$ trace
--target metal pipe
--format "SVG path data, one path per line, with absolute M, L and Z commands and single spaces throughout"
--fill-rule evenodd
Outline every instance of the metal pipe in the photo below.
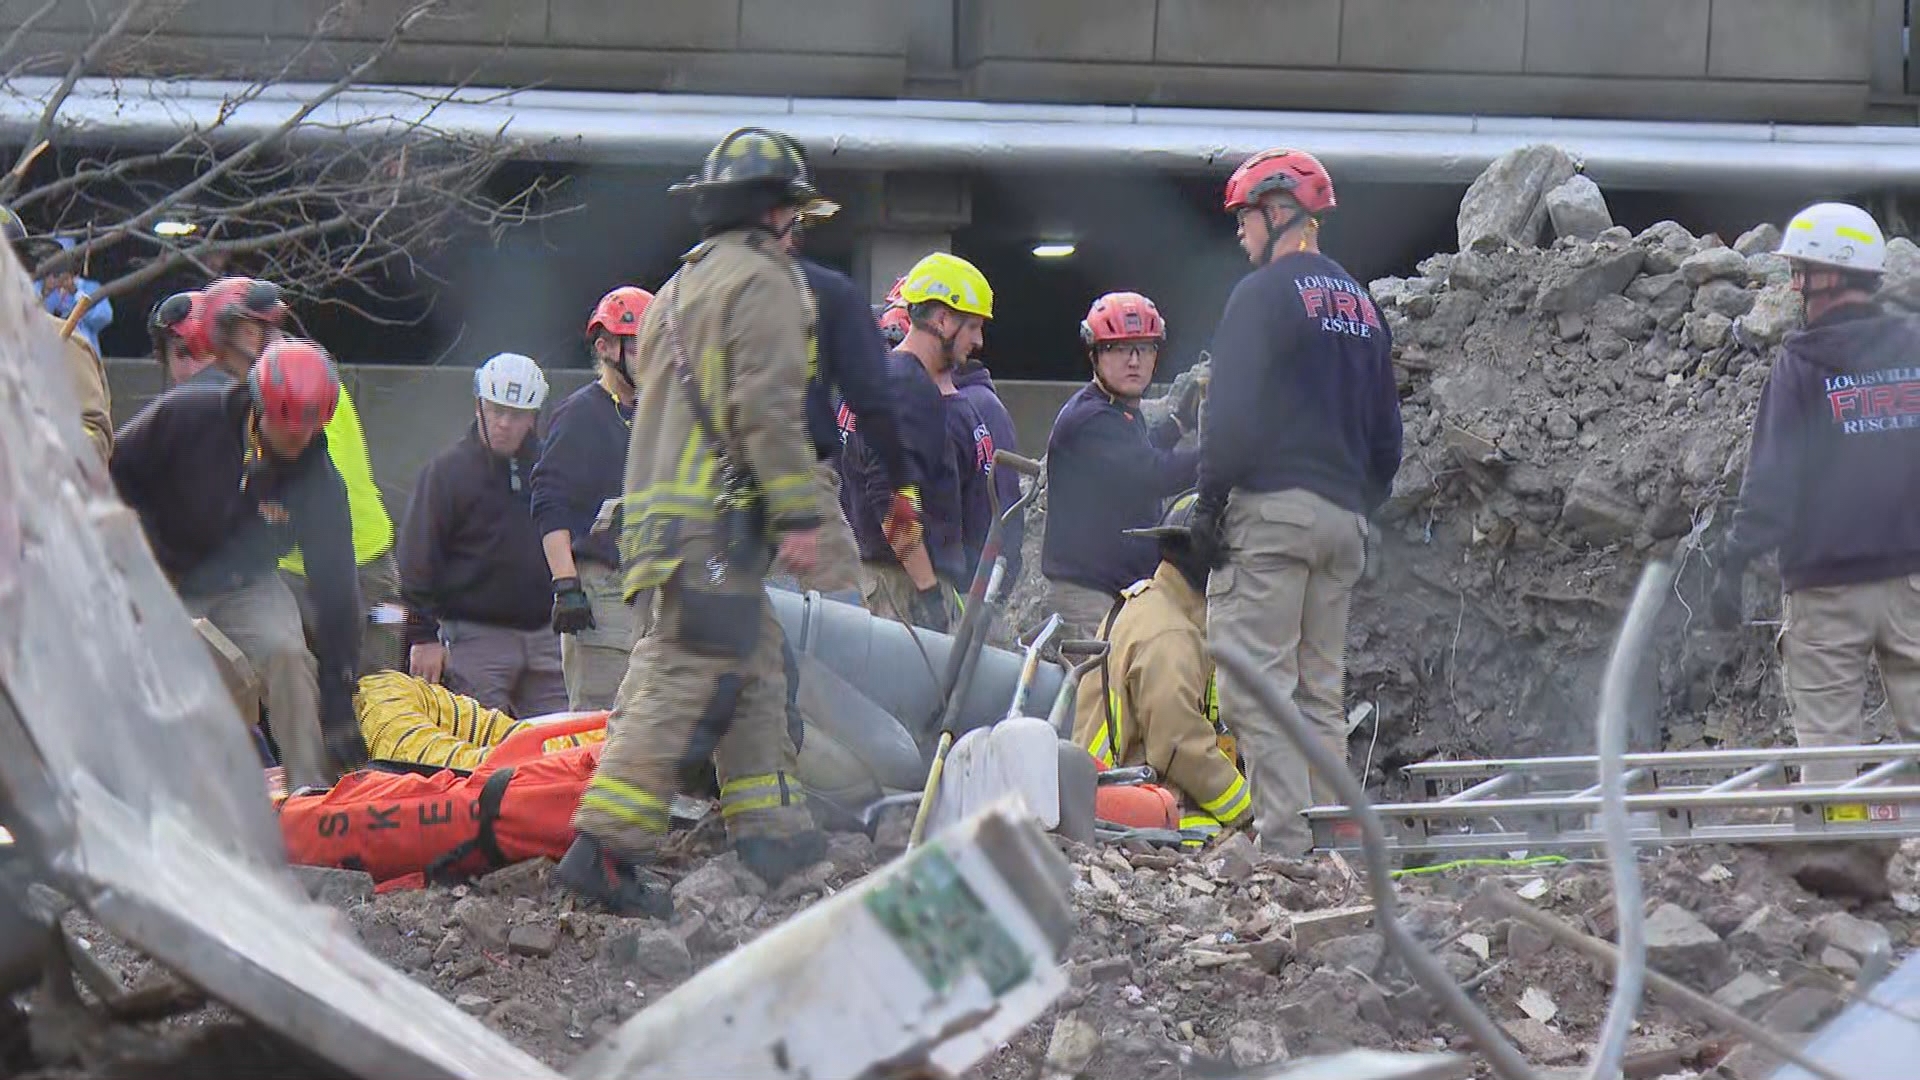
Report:
M 1649 774 L 1645 768 L 1634 768 L 1626 771 L 1622 779 L 1623 788 L 1637 784 Z M 1602 796 L 1605 787 L 1604 782 L 1587 787 L 1573 797 L 1579 799 L 1589 799 Z
M 1737 775 L 1707 787 L 1703 793 L 1714 794 L 1754 787 L 1771 776 L 1784 773 L 1784 766 L 1778 762 L 1771 762 L 1757 765 Z
M 1623 764 L 1629 723 L 1627 713 L 1634 679 L 1649 648 L 1663 600 L 1675 573 L 1670 564 L 1656 560 L 1645 567 L 1605 672 L 1601 689 L 1597 736 L 1602 806 L 1600 817 L 1613 887 L 1619 943 L 1611 997 L 1588 1075 L 1589 1080 L 1612 1080 L 1619 1070 L 1640 1000 L 1646 974 L 1645 910 L 1625 797 L 1629 773 Z
M 1475 784 L 1465 790 L 1438 800 L 1441 805 L 1461 803 L 1489 797 L 1505 790 L 1520 779 L 1519 774 L 1506 773 Z
M 331 139 L 390 133 L 431 113 L 429 128 L 487 138 L 503 129 L 533 156 L 556 160 L 691 166 L 726 128 L 755 123 L 784 129 L 809 145 L 823 162 L 855 168 L 1104 167 L 1123 165 L 1179 172 L 1222 174 L 1254 151 L 1276 144 L 1308 144 L 1342 178 L 1372 182 L 1466 183 L 1506 151 L 1544 141 L 1579 155 L 1588 174 L 1609 187 L 1644 188 L 1838 183 L 1854 188 L 1920 186 L 1920 128 L 1671 122 L 900 100 L 880 100 L 470 88 L 372 86 L 345 91 L 299 129 L 304 138 Z M 61 111 L 70 142 L 98 144 L 170 141 L 188 127 L 219 130 L 236 142 L 271 131 L 320 85 L 288 82 L 264 88 L 238 81 L 80 79 Z M 0 100 L 0 137 L 20 139 L 32 130 L 57 80 L 21 77 Z
M 1893 776 L 1911 769 L 1915 766 L 1915 760 L 1911 758 L 1899 758 L 1882 764 L 1840 785 L 1841 790 L 1855 790 L 1872 787 Z
M 1920 743 L 1857 746 L 1639 753 L 1627 754 L 1622 761 L 1629 766 L 1649 766 L 1666 769 L 1708 768 L 1773 763 L 1798 764 L 1843 761 L 1887 761 L 1902 757 L 1920 757 Z M 1410 778 L 1462 778 L 1497 772 L 1543 773 L 1556 774 L 1592 772 L 1599 762 L 1594 756 L 1564 756 L 1547 758 L 1425 762 L 1406 766 L 1401 771 Z
M 1627 808 L 1635 812 L 1669 809 L 1702 810 L 1768 809 L 1781 805 L 1783 798 L 1810 805 L 1856 804 L 1862 800 L 1863 791 L 1834 788 L 1803 788 L 1715 793 L 1670 791 L 1626 795 Z M 1542 796 L 1447 805 L 1424 803 L 1384 804 L 1375 808 L 1384 816 L 1443 817 L 1494 817 L 1507 814 L 1595 813 L 1601 808 L 1598 797 Z M 1920 803 L 1920 784 L 1871 788 L 1872 801 L 1879 803 Z M 1310 818 L 1347 817 L 1347 807 L 1313 807 L 1304 812 Z

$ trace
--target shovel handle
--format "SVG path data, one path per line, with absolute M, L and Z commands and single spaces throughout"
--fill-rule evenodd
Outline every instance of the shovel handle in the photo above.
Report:
M 1043 470 L 1040 461 L 1022 456 L 1007 450 L 996 450 L 992 461 L 996 468 L 1006 468 L 1031 478 L 1038 478 Z

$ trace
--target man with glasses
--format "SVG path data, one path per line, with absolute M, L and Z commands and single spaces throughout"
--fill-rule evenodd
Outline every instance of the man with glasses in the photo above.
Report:
M 1047 446 L 1049 512 L 1042 550 L 1042 568 L 1050 588 L 1048 607 L 1062 616 L 1072 636 L 1087 637 L 1102 623 L 1124 589 L 1153 575 L 1160 560 L 1158 546 L 1152 538 L 1125 535 L 1130 530 L 1151 529 L 1160 519 L 1163 500 L 1194 485 L 1198 467 L 1198 450 L 1176 450 L 1179 440 L 1195 423 L 1200 402 L 1200 380 L 1190 380 L 1170 415 L 1155 425 L 1145 423 L 1139 401 L 1151 382 L 1167 328 L 1153 301 L 1134 292 L 1114 292 L 1096 299 L 1079 329 L 1093 370 L 1090 382 L 1075 393 L 1056 418 Z

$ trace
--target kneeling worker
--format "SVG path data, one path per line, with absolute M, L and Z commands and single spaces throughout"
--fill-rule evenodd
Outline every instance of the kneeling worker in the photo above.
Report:
M 1147 764 L 1185 797 L 1180 827 L 1213 832 L 1251 822 L 1252 802 L 1247 779 L 1220 744 L 1214 718 L 1213 663 L 1208 653 L 1205 628 L 1207 565 L 1195 551 L 1189 527 L 1197 495 L 1191 492 L 1176 499 L 1158 527 L 1128 530 L 1128 535 L 1157 540 L 1161 559 L 1152 576 L 1125 589 L 1121 607 L 1102 625 L 1100 637 L 1111 646 L 1102 670 L 1083 679 L 1078 687 L 1073 742 L 1089 751 L 1104 769 Z

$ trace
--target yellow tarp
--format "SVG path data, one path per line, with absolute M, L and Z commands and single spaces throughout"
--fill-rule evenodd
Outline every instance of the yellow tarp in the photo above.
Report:
M 523 722 L 435 684 L 399 672 L 387 671 L 361 677 L 355 699 L 356 712 L 372 759 L 465 770 L 477 768 L 490 750 L 523 726 Z M 604 730 L 551 738 L 542 747 L 547 753 L 605 739 Z

